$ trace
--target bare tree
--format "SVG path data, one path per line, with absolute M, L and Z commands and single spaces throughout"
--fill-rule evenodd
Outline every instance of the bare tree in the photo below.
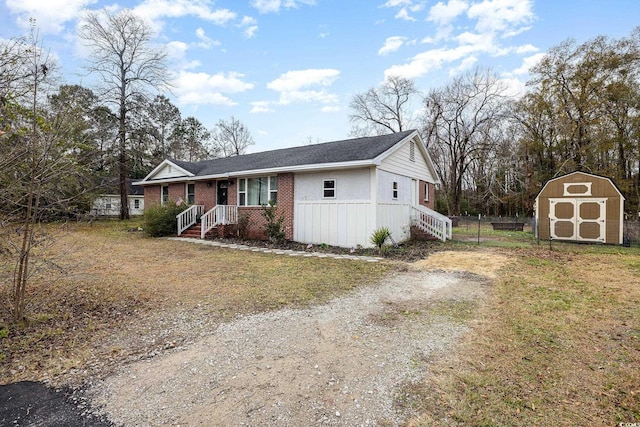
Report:
M 129 114 L 134 108 L 135 99 L 147 98 L 149 88 L 160 90 L 168 86 L 166 59 L 166 53 L 163 49 L 151 47 L 152 34 L 148 25 L 130 10 L 126 9 L 114 14 L 105 9 L 100 13 L 87 13 L 80 29 L 80 35 L 92 50 L 91 61 L 87 67 L 88 71 L 97 75 L 100 79 L 99 96 L 107 103 L 113 105 L 118 121 L 118 158 L 121 205 L 120 219 L 129 219 L 127 196 L 127 149 Z
M 419 93 L 412 80 L 391 75 L 379 88 L 373 88 L 364 93 L 355 94 L 350 104 L 352 112 L 350 119 L 352 126 L 351 134 L 357 136 L 381 135 L 390 132 L 394 133 L 409 129 L 412 124 L 410 108 L 412 97 Z
M 233 116 L 230 121 L 220 120 L 212 131 L 213 147 L 216 152 L 222 157 L 227 157 L 245 154 L 248 147 L 254 144 L 252 136 L 246 126 Z
M 15 322 L 25 319 L 27 299 L 27 285 L 35 270 L 34 259 L 46 240 L 46 233 L 38 228 L 42 219 L 69 214 L 72 201 L 82 193 L 77 183 L 85 180 L 84 165 L 78 156 L 82 142 L 76 139 L 83 129 L 84 111 L 77 110 L 72 103 L 58 104 L 47 93 L 52 87 L 55 65 L 39 44 L 36 30 L 32 29 L 31 36 L 11 46 L 21 66 L 14 69 L 19 77 L 11 80 L 7 86 L 2 86 L 3 100 L 0 106 L 0 196 L 0 229 L 3 233 L 0 243 L 0 254 L 11 258 L 14 263 L 11 291 L 11 316 Z
M 499 137 L 501 130 L 501 121 L 505 118 L 506 98 L 505 93 L 506 87 L 490 72 L 477 70 L 473 73 L 461 76 L 443 88 L 432 90 L 425 99 L 424 133 L 426 146 L 430 151 L 441 179 L 446 198 L 448 215 L 460 215 L 461 197 L 470 168 L 474 162 L 487 158 Z

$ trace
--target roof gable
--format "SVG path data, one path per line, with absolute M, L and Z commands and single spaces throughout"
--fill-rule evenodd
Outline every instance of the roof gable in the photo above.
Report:
M 142 182 L 146 181 L 173 178 L 193 177 L 195 174 L 191 167 L 184 167 L 191 164 L 187 162 L 180 162 L 172 161 L 167 159 L 162 162 L 145 177 Z M 177 164 L 179 163 L 184 163 L 187 165 Z
M 578 176 L 582 177 L 586 181 L 596 179 L 604 181 L 609 183 L 616 191 L 624 201 L 625 199 L 622 193 L 612 179 L 607 177 L 595 174 L 585 172 L 581 171 L 575 171 L 547 180 L 543 186 L 536 196 L 536 200 L 544 193 L 548 185 L 553 182 L 566 179 L 570 177 Z

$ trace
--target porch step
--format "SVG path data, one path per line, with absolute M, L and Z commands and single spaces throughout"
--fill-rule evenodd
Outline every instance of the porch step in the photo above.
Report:
M 201 239 L 201 225 L 199 224 L 195 224 L 197 225 L 193 225 L 183 232 L 180 236 L 180 237 Z

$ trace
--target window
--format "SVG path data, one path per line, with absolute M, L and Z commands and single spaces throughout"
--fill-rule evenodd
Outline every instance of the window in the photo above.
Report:
M 105 208 L 108 210 L 112 209 L 112 206 L 111 199 L 107 199 L 105 204 Z
M 430 184 L 426 183 L 424 185 L 424 192 L 425 196 L 424 197 L 424 201 L 429 201 L 429 185 Z
M 275 204 L 277 201 L 277 176 L 270 176 L 272 177 L 243 178 L 238 180 L 238 206 L 257 206 L 268 205 L 270 200 Z
M 186 198 L 187 204 L 192 205 L 195 203 L 195 184 L 193 183 L 187 183 L 186 186 Z
M 394 199 L 398 199 L 398 184 L 397 182 L 393 182 L 393 187 L 392 198 Z
M 169 202 L 169 189 L 168 185 L 163 185 L 161 191 L 161 204 L 163 205 Z
M 140 200 L 138 199 L 134 199 L 134 209 L 140 209 Z
M 324 180 L 323 183 L 323 198 L 335 198 L 336 196 L 336 185 L 335 180 Z

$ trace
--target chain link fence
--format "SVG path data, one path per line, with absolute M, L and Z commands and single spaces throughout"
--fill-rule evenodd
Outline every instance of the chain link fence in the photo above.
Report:
M 466 215 L 464 216 L 451 217 L 454 229 L 454 233 L 453 240 L 468 241 L 476 239 L 479 241 L 490 239 L 502 235 L 499 233 L 513 233 L 506 236 L 519 240 L 531 240 L 533 244 L 538 243 L 542 244 L 549 240 L 542 240 L 538 241 L 535 230 L 536 224 L 535 218 L 531 217 L 510 216 L 476 216 Z M 640 247 L 640 221 L 625 220 L 623 226 L 623 242 L 621 246 L 626 247 Z

